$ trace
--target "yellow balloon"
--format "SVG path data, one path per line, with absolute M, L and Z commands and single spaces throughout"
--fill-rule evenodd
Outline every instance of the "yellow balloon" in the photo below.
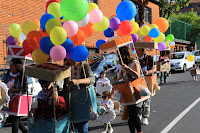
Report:
M 22 42 L 20 40 L 18 36 L 17 40 L 18 39 L 19 46 L 22 46 Z
M 89 7 L 88 14 L 91 10 L 95 9 L 99 9 L 98 5 L 95 3 L 89 3 Z
M 50 34 L 51 31 L 54 27 L 59 26 L 57 27 L 62 27 L 62 25 L 60 21 L 56 19 L 52 19 L 48 20 L 45 26 L 45 28 L 48 34 Z
M 14 23 L 10 25 L 9 28 L 9 32 L 13 37 L 17 37 L 21 34 L 22 30 L 21 26 L 19 24 L 15 23 Z
M 141 33 L 141 29 L 138 29 L 138 30 L 136 34 L 140 37 L 142 34 Z
M 51 42 L 55 45 L 60 45 L 65 42 L 67 37 L 67 33 L 65 29 L 61 27 L 57 27 L 57 26 L 51 30 L 50 34 L 50 38 Z
M 39 30 L 38 26 L 35 22 L 31 21 L 26 21 L 22 26 L 22 33 L 23 31 L 24 35 L 28 36 L 26 35 L 31 31 L 38 31 Z
M 32 52 L 32 57 L 33 61 L 39 64 L 43 64 L 46 63 L 49 57 L 49 55 L 48 55 L 43 52 L 42 51 L 41 49 L 37 49 Z
M 134 22 L 131 21 L 131 22 L 133 26 L 133 28 L 130 34 L 133 34 L 138 32 L 139 28 L 139 27 L 138 23 Z M 132 18 L 132 20 L 133 20 L 133 19 Z
M 135 22 L 135 18 L 131 19 L 133 20 L 130 20 L 131 23 Z
M 51 14 L 56 18 L 54 19 L 58 19 L 62 17 L 61 11 L 60 8 L 60 4 L 57 2 L 53 2 L 50 4 L 49 5 L 47 9 L 47 11 L 50 15 Z
M 189 55 L 187 58 L 187 60 L 191 62 L 194 61 L 194 56 L 193 55 Z
M 141 27 L 141 33 L 143 36 L 147 36 L 148 35 L 150 30 L 149 26 L 145 25 Z
M 149 26 L 150 29 L 154 28 L 158 28 L 159 27 L 155 24 L 153 24 Z
M 110 23 L 108 18 L 104 16 L 103 15 L 103 20 L 102 18 L 101 22 L 97 23 L 94 23 L 95 30 L 98 31 L 104 31 L 108 28 Z
M 171 41 L 170 40 L 166 40 L 166 45 L 168 46 L 169 45 Z
M 64 17 L 60 22 L 66 22 L 67 21 Z
M 160 43 L 164 41 L 165 39 L 165 34 L 161 32 L 160 31 L 160 35 L 156 38 L 154 38 L 154 40 L 155 42 Z

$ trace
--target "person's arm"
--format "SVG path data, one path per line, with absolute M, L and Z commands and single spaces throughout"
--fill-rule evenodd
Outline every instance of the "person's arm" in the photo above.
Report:
M 149 57 L 148 62 L 147 66 L 148 64 L 151 69 L 147 70 L 147 74 L 153 74 L 156 70 L 156 65 L 154 65 L 153 57 L 151 56 L 147 56 Z
M 138 78 L 141 75 L 139 74 L 139 70 L 138 70 L 139 68 L 138 65 L 135 65 L 139 63 L 136 63 L 133 65 L 134 66 L 133 69 L 127 66 L 126 64 L 122 64 L 122 66 L 127 72 L 130 73 L 133 77 Z M 135 69 L 133 70 L 133 69 Z
M 58 99 L 56 103 L 56 110 L 58 111 L 62 111 L 62 112 L 66 111 L 66 103 L 64 99 L 64 97 L 60 96 L 58 96 Z

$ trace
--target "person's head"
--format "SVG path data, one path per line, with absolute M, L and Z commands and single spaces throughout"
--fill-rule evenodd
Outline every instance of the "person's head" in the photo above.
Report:
M 51 88 L 52 82 L 47 81 L 43 80 L 39 80 L 39 82 L 42 88 L 43 89 L 47 90 Z
M 19 72 L 22 72 L 23 71 L 23 67 L 22 62 L 20 59 L 14 58 L 10 61 L 10 71 L 15 74 Z
M 130 63 L 134 60 L 138 60 L 137 59 L 135 55 L 133 55 L 133 53 L 130 47 L 128 46 L 122 46 L 124 47 L 120 47 L 119 50 L 124 64 L 128 65 Z M 120 64 L 121 62 L 120 57 L 118 52 L 119 62 Z
M 105 71 L 102 71 L 100 72 L 100 76 L 103 80 L 106 76 L 106 75 Z
M 136 48 L 136 52 L 138 57 L 142 57 L 144 54 L 145 53 L 143 48 Z
M 197 67 L 195 66 L 197 65 L 193 64 L 193 68 Z
M 81 63 L 74 61 L 71 59 L 67 59 L 67 63 L 68 62 L 70 66 L 76 66 Z
M 102 93 L 102 96 L 103 100 L 109 100 L 111 98 L 111 94 L 110 91 L 106 91 Z
M 165 51 L 160 51 L 160 56 L 164 56 L 165 55 Z

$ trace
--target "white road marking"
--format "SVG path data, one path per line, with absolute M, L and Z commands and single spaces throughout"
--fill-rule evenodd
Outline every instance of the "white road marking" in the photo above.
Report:
M 170 130 L 171 130 L 172 127 L 181 119 L 195 106 L 199 101 L 200 103 L 200 97 L 196 100 L 189 106 L 180 114 L 166 127 L 159 133 L 166 133 Z

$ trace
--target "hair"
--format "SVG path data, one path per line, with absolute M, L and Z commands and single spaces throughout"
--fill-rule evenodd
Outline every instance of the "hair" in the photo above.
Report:
M 50 83 L 49 81 L 41 80 L 39 78 L 39 82 L 42 88 L 46 87 L 44 85 L 47 83 L 51 84 Z
M 17 58 L 13 58 L 13 60 L 12 58 L 10 62 L 14 62 L 13 63 L 17 69 L 18 72 L 22 73 L 23 71 L 23 65 L 21 60 Z
M 101 75 L 107 74 L 104 72 L 106 71 L 101 71 L 100 74 Z
M 122 46 L 124 47 L 120 47 L 119 50 L 124 64 L 128 65 L 130 63 L 134 60 L 137 60 L 136 55 L 133 55 L 131 48 L 128 46 Z M 119 61 L 121 64 L 121 60 L 119 57 Z M 119 56 L 119 53 L 118 54 Z
M 194 65 L 193 63 L 193 68 L 196 67 L 195 63 Z
M 102 93 L 104 94 L 102 95 L 106 96 L 110 96 L 111 95 L 110 91 L 106 91 Z

